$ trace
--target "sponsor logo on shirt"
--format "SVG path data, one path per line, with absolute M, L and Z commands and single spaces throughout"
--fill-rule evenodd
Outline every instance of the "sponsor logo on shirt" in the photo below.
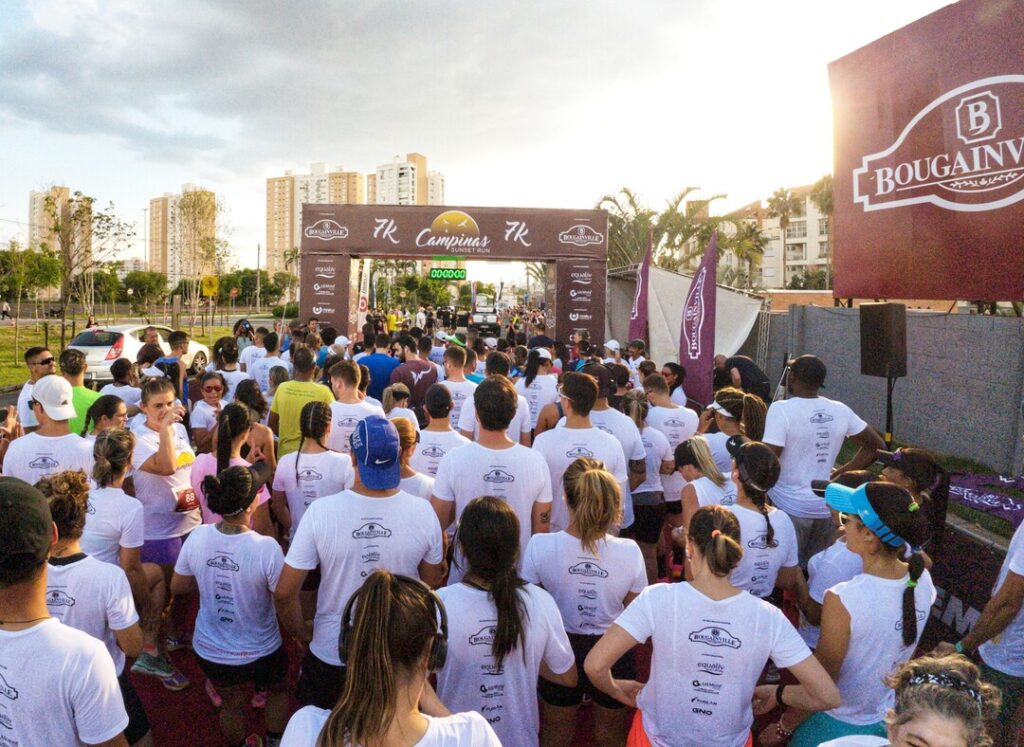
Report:
M 440 458 L 444 456 L 446 452 L 436 445 L 432 445 L 425 448 L 421 451 L 421 455 L 430 458 Z
M 323 479 L 322 474 L 311 468 L 305 468 L 300 470 L 298 474 L 299 480 L 306 481 L 319 481 Z
M 719 676 L 724 674 L 724 663 L 716 662 L 699 661 L 697 666 L 698 670 L 704 673 Z
M 694 714 L 706 716 L 712 716 L 714 711 L 696 707 L 694 707 L 691 709 Z
M 928 613 L 927 610 L 916 610 L 916 619 L 918 623 L 923 622 L 926 618 Z M 902 631 L 904 627 L 903 623 L 902 618 L 895 625 L 895 631 Z
M 418 385 L 421 379 L 430 371 L 425 370 L 424 371 L 414 372 L 416 371 L 410 372 L 410 374 L 413 380 L 414 386 Z
M 763 550 L 768 548 L 767 535 L 766 533 L 762 533 L 747 542 L 747 546 L 752 549 L 756 549 Z
M 769 569 L 771 563 L 767 560 L 759 560 L 754 563 L 754 568 L 757 570 L 765 571 Z
M 219 621 L 226 623 L 233 623 L 235 619 L 225 616 L 219 616 Z
M 588 588 L 579 588 L 578 591 L 578 595 L 586 599 L 593 600 L 597 600 L 597 593 L 596 589 Z
M 0 693 L 11 700 L 16 700 L 18 697 L 18 691 L 5 680 L 2 674 L 0 674 Z
M 595 617 L 597 608 L 596 605 L 587 605 L 579 604 L 577 606 L 577 610 L 581 617 Z
M 28 466 L 33 469 L 51 469 L 59 467 L 60 463 L 51 457 L 43 455 L 30 462 Z
M 594 453 L 585 447 L 577 446 L 566 452 L 566 458 L 575 459 L 582 457 L 593 457 Z
M 715 695 L 718 695 L 722 686 L 720 683 L 698 680 L 694 679 L 692 683 L 693 690 L 699 692 Z
M 372 563 L 379 562 L 381 558 L 380 552 L 375 550 L 369 550 L 361 554 L 361 559 L 363 563 Z
M 471 645 L 492 645 L 496 634 L 496 627 L 489 625 L 486 626 L 476 633 L 469 636 L 468 640 Z
M 569 567 L 568 571 L 570 575 L 577 575 L 591 577 L 608 578 L 608 572 L 595 563 L 588 561 L 583 561 Z
M 358 424 L 360 419 L 356 417 L 344 417 L 339 420 L 336 427 L 343 428 L 355 428 Z
M 491 676 L 500 676 L 504 674 L 504 670 L 503 667 L 493 663 L 485 663 L 480 666 L 480 669 L 484 675 Z
M 614 435 L 611 429 L 604 425 L 596 425 L 597 428 L 602 431 L 609 434 L 610 435 Z
M 810 417 L 809 422 L 816 424 L 822 424 L 831 422 L 835 419 L 830 415 L 823 411 L 817 411 Z
M 698 705 L 712 706 L 712 707 L 717 705 L 717 701 L 712 701 L 702 698 L 698 696 L 694 696 L 690 702 L 693 703 L 700 704 Z
M 231 585 L 227 583 L 221 582 L 215 582 L 215 589 L 223 591 L 231 591 Z
M 685 423 L 677 418 L 671 418 L 664 421 L 664 425 L 670 427 L 684 427 Z
M 97 512 L 91 500 L 87 502 L 87 509 L 86 507 L 87 514 L 93 515 Z
M 46 600 L 47 606 L 56 607 L 66 606 L 67 607 L 73 607 L 75 604 L 75 599 L 64 592 L 59 590 L 52 590 L 47 593 Z
M 233 603 L 233 597 L 228 594 L 215 594 L 215 601 L 231 604 Z
M 502 697 L 504 693 L 504 683 L 489 685 L 481 685 L 479 689 L 483 698 L 487 699 L 498 698 Z
M 387 538 L 392 535 L 392 531 L 374 522 L 368 522 L 352 532 L 353 539 L 364 539 Z
M 491 483 L 509 483 L 515 481 L 515 477 L 509 473 L 499 468 L 495 468 L 487 472 L 483 477 L 483 481 Z
M 708 626 L 697 631 L 691 632 L 688 637 L 691 642 L 696 642 L 715 647 L 720 647 L 724 646 L 738 650 L 741 646 L 741 641 L 733 636 L 726 630 L 717 626 Z
M 0 712 L 0 726 L 13 731 L 13 719 L 5 712 Z
M 240 571 L 240 566 L 224 554 L 212 558 L 207 561 L 207 566 L 223 570 L 236 572 Z

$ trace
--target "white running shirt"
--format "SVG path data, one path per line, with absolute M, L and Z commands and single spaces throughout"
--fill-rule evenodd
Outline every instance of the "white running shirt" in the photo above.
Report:
M 281 458 L 275 471 L 272 490 L 285 492 L 291 518 L 289 538 L 293 536 L 306 510 L 313 501 L 326 495 L 332 495 L 352 487 L 355 475 L 349 456 L 330 450 L 316 454 L 293 451 Z
M 107 487 L 90 490 L 87 504 L 85 525 L 80 541 L 82 550 L 99 561 L 119 565 L 119 548 L 131 549 L 141 547 L 144 542 L 144 510 L 141 503 L 118 488 Z
M 429 722 L 426 731 L 422 738 L 416 743 L 416 747 L 502 747 L 501 743 L 486 720 L 479 713 L 469 712 L 438 718 L 421 714 Z M 294 713 L 289 721 L 282 738 L 281 747 L 314 747 L 331 711 L 313 706 L 305 706 Z

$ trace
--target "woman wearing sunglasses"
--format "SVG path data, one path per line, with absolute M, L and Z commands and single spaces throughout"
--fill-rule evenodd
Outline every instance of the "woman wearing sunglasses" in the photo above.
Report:
M 200 388 L 202 399 L 194 404 L 190 418 L 191 430 L 197 453 L 205 453 L 212 450 L 213 434 L 217 426 L 217 420 L 223 404 L 223 398 L 227 390 L 227 385 L 223 376 L 215 371 L 203 375 L 200 380 Z
M 811 747 L 832 739 L 855 735 L 886 736 L 885 715 L 894 704 L 894 693 L 885 687 L 884 678 L 896 667 L 910 659 L 926 623 L 937 593 L 919 552 L 914 552 L 904 561 L 904 544 L 917 549 L 928 537 L 928 521 L 924 511 L 907 490 L 888 482 L 870 482 L 855 490 L 833 483 L 824 490 L 827 506 L 841 513 L 848 549 L 863 558 L 864 572 L 851 580 L 835 585 L 826 592 L 821 617 L 821 634 L 815 655 L 838 685 L 842 701 L 840 707 L 811 715 L 790 709 L 760 735 L 763 746 L 782 744 L 790 735 L 793 747 Z M 770 699 L 770 686 L 761 694 Z

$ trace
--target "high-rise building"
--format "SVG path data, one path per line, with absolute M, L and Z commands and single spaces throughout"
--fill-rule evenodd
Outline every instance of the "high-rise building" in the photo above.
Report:
M 375 184 L 376 204 L 409 205 L 444 205 L 444 177 L 438 172 L 428 172 L 426 156 L 416 153 L 408 153 L 403 161 L 400 156 L 395 156 L 392 162 L 377 166 Z
M 66 213 L 70 197 L 70 188 L 63 186 L 53 186 L 47 191 L 30 191 L 29 200 L 29 208 L 28 247 L 38 251 L 41 246 L 45 244 L 52 250 L 58 250 L 58 243 L 52 229 L 52 219 L 46 208 L 46 199 L 51 196 L 54 200 L 59 214 Z
M 213 247 L 216 237 L 216 197 L 214 193 L 193 183 L 183 184 L 181 193 L 166 193 L 162 196 L 150 200 L 149 215 L 150 232 L 149 245 L 149 270 L 166 274 L 169 287 L 176 287 L 181 280 L 214 273 L 216 268 Z
M 377 177 L 375 173 L 366 175 L 366 204 L 377 204 Z
M 309 174 L 296 174 L 287 170 L 283 176 L 271 177 L 267 179 L 266 251 L 264 267 L 272 277 L 274 273 L 287 270 L 297 275 L 299 267 L 287 267 L 286 257 L 288 252 L 301 245 L 302 204 L 363 204 L 367 201 L 363 173 L 345 171 L 339 166 L 331 171 L 323 162 L 311 164 Z

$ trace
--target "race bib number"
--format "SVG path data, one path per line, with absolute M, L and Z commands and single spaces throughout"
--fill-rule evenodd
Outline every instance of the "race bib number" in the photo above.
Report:
M 200 506 L 196 493 L 192 487 L 187 487 L 176 492 L 176 504 L 175 511 L 181 513 L 186 513 L 199 508 Z

